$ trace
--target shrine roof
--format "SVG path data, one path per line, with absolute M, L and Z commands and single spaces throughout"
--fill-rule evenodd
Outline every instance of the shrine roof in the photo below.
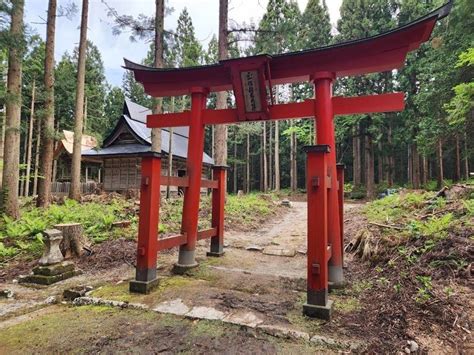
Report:
M 125 68 L 133 71 L 136 80 L 143 84 L 145 91 L 149 94 L 156 97 L 185 95 L 190 94 L 193 87 L 204 87 L 212 91 L 232 90 L 232 81 L 231 68 L 254 63 L 263 63 L 267 66 L 268 78 L 272 85 L 306 81 L 310 81 L 310 76 L 317 72 L 332 72 L 338 77 L 359 75 L 396 69 L 403 67 L 407 53 L 418 48 L 421 44 L 429 39 L 437 21 L 447 16 L 452 8 L 452 0 L 449 2 L 423 17 L 392 30 L 370 37 L 317 48 L 275 55 L 261 55 L 225 60 L 215 64 L 191 67 L 177 68 L 154 68 L 138 64 L 125 59 Z

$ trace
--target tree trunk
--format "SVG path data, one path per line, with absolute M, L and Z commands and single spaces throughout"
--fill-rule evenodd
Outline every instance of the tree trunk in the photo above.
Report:
M 263 137 L 262 135 L 263 143 L 263 191 L 267 193 L 268 187 L 268 175 L 267 150 L 267 144 L 266 139 L 267 141 L 266 121 L 264 121 L 263 124 Z
M 87 128 L 88 110 L 88 100 L 87 96 L 85 96 L 84 107 L 84 116 L 83 114 L 84 120 L 83 129 L 83 133 L 86 132 Z
M 297 167 L 296 152 L 297 140 L 295 132 L 291 132 L 290 139 L 290 184 L 292 192 L 297 190 Z
M 378 164 L 377 169 L 378 167 L 378 174 L 377 172 L 378 178 L 378 183 L 381 184 L 384 180 L 383 172 L 384 170 L 384 157 L 383 150 L 382 141 L 379 141 L 378 144 Z
M 422 185 L 425 187 L 427 185 L 428 177 L 428 161 L 426 157 L 426 156 L 423 155 L 422 158 Z
M 361 148 L 360 133 L 359 124 L 356 124 L 354 128 L 352 143 L 353 143 L 353 183 L 355 188 L 359 188 L 362 183 Z
M 271 121 L 268 121 L 269 127 L 269 142 L 268 147 L 269 153 L 268 162 L 270 162 L 269 167 L 269 175 L 268 179 L 269 183 L 269 188 L 271 191 L 274 187 L 274 183 L 275 179 L 274 178 L 273 165 L 271 162 L 273 161 L 272 148 L 273 142 L 272 136 L 273 132 L 272 128 L 273 126 Z
M 218 46 L 218 56 L 219 60 L 223 60 L 228 59 L 228 0 L 219 0 L 219 23 Z M 226 125 L 216 125 L 215 130 L 215 161 L 217 165 L 227 165 L 227 141 L 228 131 Z M 216 109 L 227 109 L 227 93 L 222 91 L 217 93 Z
M 34 170 L 33 187 L 33 196 L 37 196 L 39 165 L 40 152 L 41 142 L 41 132 L 42 126 L 41 121 L 39 118 L 37 121 L 37 132 L 36 134 L 37 136 L 35 148 L 35 166 Z
M 0 159 L 3 163 L 4 155 L 4 143 L 5 135 L 6 113 L 6 104 L 4 101 L 3 108 L 3 113 L 1 117 L 0 118 Z M 1 164 L 0 169 L 0 189 L 2 188 L 3 174 L 3 164 Z M 7 69 L 6 69 L 3 76 L 4 78 L 8 78 L 7 71 Z M 7 90 L 7 81 L 9 80 L 5 80 L 4 84 L 5 86 L 5 93 Z
M 32 95 L 30 113 L 30 117 L 28 137 L 27 154 L 26 168 L 25 191 L 24 195 L 29 197 L 30 174 L 31 170 L 32 152 L 33 129 L 34 123 L 35 100 L 35 93 L 36 89 L 35 85 L 35 81 L 33 81 L 32 88 Z
M 83 0 L 82 5 L 82 12 L 79 49 L 76 92 L 75 113 L 74 136 L 72 159 L 71 166 L 71 186 L 69 196 L 71 199 L 80 200 L 81 194 L 81 156 L 84 106 L 85 76 L 86 53 L 87 43 L 88 2 L 90 0 Z
M 274 135 L 275 133 L 274 140 L 274 165 L 275 185 L 275 191 L 280 191 L 280 166 L 279 151 L 280 153 L 279 146 L 279 122 L 277 119 L 275 122 Z M 278 105 L 279 101 L 279 90 L 277 85 L 276 88 L 276 94 L 275 101 Z
M 468 143 L 467 134 L 465 131 L 464 136 L 464 157 L 465 173 L 465 177 L 466 181 L 468 181 L 470 177 L 469 174 L 469 160 Z
M 371 199 L 375 198 L 375 192 L 374 169 L 374 152 L 372 138 L 368 132 L 367 132 L 365 136 L 365 162 L 366 170 L 366 184 L 367 198 Z
M 438 190 L 442 188 L 444 184 L 444 175 L 443 156 L 443 148 L 441 139 L 438 140 L 437 149 L 437 155 L 438 169 L 437 182 Z
M 238 183 L 238 173 L 237 154 L 237 127 L 238 126 L 234 125 L 234 133 L 233 152 L 233 190 L 234 194 L 236 194 L 238 189 L 237 187 Z
M 395 160 L 393 151 L 392 138 L 392 125 L 393 124 L 389 123 L 388 134 L 387 139 L 389 147 L 388 165 L 387 169 L 388 173 L 387 176 L 388 186 L 392 188 L 394 181 L 394 176 Z
M 458 181 L 461 180 L 461 162 L 460 145 L 459 134 L 456 134 L 455 137 L 455 151 L 456 155 L 455 164 L 455 172 L 454 181 Z
M 7 91 L 8 99 L 6 103 L 6 113 L 4 149 L 2 197 L 0 202 L 4 213 L 15 219 L 19 218 L 20 213 L 18 200 L 19 166 L 20 134 L 21 106 L 22 64 L 22 48 L 24 40 L 23 27 L 24 0 L 14 0 L 12 5 L 10 35 L 15 44 L 11 45 L 8 52 L 8 68 Z
M 25 132 L 23 143 L 23 153 L 21 157 L 20 168 L 20 177 L 19 186 L 20 184 L 19 191 L 19 196 L 24 196 L 25 178 L 25 173 L 26 173 L 23 169 L 26 163 L 26 157 L 28 134 L 29 133 Z M 20 142 L 21 140 L 21 133 L 20 135 Z
M 154 64 L 155 68 L 163 68 L 164 64 L 164 8 L 165 10 L 164 0 L 156 0 L 155 3 L 155 41 L 154 39 L 155 49 Z M 152 142 L 151 150 L 155 152 L 161 153 L 161 128 L 152 128 L 151 133 L 151 144 Z M 154 102 L 153 114 L 158 114 L 162 113 L 162 98 L 156 98 Z
M 172 176 L 173 153 L 172 148 L 173 150 L 173 127 L 169 127 L 169 136 L 168 165 L 168 176 Z M 169 111 L 174 112 L 175 110 L 175 96 L 171 97 L 171 110 Z M 166 198 L 169 199 L 170 197 L 170 186 L 168 183 L 166 190 Z
M 247 133 L 246 148 L 246 193 L 248 194 L 250 191 L 250 135 L 251 134 Z
M 42 120 L 38 120 L 41 125 L 38 130 L 37 148 L 41 149 L 39 156 L 37 151 L 37 163 L 35 166 L 35 171 L 34 194 L 36 194 L 36 186 L 38 190 L 37 206 L 46 208 L 49 205 L 51 196 L 51 182 L 54 147 L 54 67 L 55 28 L 56 16 L 57 0 L 49 0 L 48 11 L 47 26 L 46 43 L 45 47 L 44 82 L 45 97 L 44 108 L 45 114 Z M 38 180 L 38 167 L 42 179 Z M 41 167 L 38 166 L 41 160 Z
M 420 156 L 418 152 L 417 145 L 413 143 L 412 150 L 413 171 L 413 179 L 412 177 L 413 184 L 413 188 L 415 189 L 419 189 L 420 187 L 420 159 L 419 161 Z
M 90 246 L 86 238 L 83 233 L 83 226 L 79 223 L 70 223 L 68 224 L 60 224 L 54 225 L 54 228 L 60 230 L 63 235 L 63 239 L 60 245 L 61 252 L 66 259 L 73 257 L 80 257 L 83 253 L 83 248 Z
M 407 183 L 412 186 L 413 186 L 413 179 L 412 169 L 413 165 L 412 160 L 412 148 L 411 144 L 408 144 L 407 149 Z

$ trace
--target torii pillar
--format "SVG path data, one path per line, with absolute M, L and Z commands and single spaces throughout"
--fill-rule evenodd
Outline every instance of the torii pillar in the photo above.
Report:
M 329 177 L 330 183 L 328 194 L 328 242 L 331 246 L 331 259 L 329 260 L 328 275 L 328 280 L 332 287 L 336 288 L 343 286 L 344 282 L 343 269 L 343 250 L 341 234 L 339 207 L 338 187 L 336 157 L 334 114 L 332 100 L 332 85 L 335 78 L 335 74 L 330 72 L 317 72 L 312 77 L 316 98 L 315 103 L 316 133 L 316 141 L 318 145 L 327 145 L 330 147 L 327 159 L 327 173 Z M 312 219 L 312 216 L 307 217 Z

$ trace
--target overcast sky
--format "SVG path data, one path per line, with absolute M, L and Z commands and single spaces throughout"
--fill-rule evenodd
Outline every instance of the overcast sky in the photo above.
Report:
M 107 9 L 101 0 L 90 0 L 89 10 L 88 39 L 98 46 L 103 58 L 107 79 L 110 84 L 120 86 L 124 71 L 121 67 L 124 57 L 139 63 L 146 55 L 149 45 L 142 42 L 130 43 L 128 34 L 124 33 L 119 36 L 114 36 L 111 29 L 113 20 L 107 16 Z M 165 18 L 165 29 L 175 29 L 178 17 L 184 6 L 188 9 L 194 25 L 197 38 L 205 49 L 212 35 L 218 31 L 218 6 L 219 0 L 167 0 L 166 4 L 174 9 L 173 13 Z M 71 20 L 64 18 L 57 18 L 55 57 L 58 61 L 65 51 L 71 52 L 78 42 L 79 38 L 80 12 L 81 0 L 74 0 L 78 7 L 78 12 Z M 229 21 L 258 23 L 264 13 L 268 0 L 229 0 Z M 43 23 L 46 15 L 48 0 L 26 0 L 25 9 L 26 16 L 25 21 L 39 34 L 44 38 L 46 27 Z M 154 11 L 154 0 L 105 0 L 110 6 L 114 8 L 121 14 L 126 14 L 135 16 L 139 14 L 152 15 Z M 331 18 L 334 27 L 339 16 L 339 8 L 342 0 L 327 0 Z M 304 10 L 308 0 L 297 0 L 301 10 Z M 59 5 L 64 5 L 71 0 L 58 0 Z

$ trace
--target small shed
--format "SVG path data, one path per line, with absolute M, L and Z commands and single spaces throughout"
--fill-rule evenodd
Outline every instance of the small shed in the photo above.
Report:
M 151 110 L 126 99 L 124 103 L 123 113 L 112 132 L 104 141 L 103 148 L 92 148 L 82 152 L 83 159 L 101 161 L 102 165 L 102 177 L 103 189 L 109 192 L 113 191 L 122 192 L 139 189 L 141 180 L 141 154 L 151 151 L 151 129 L 145 126 L 147 115 L 152 114 Z M 172 130 L 171 148 L 173 160 L 171 176 L 184 176 L 186 172 L 186 162 L 188 146 L 188 127 L 177 127 Z M 170 133 L 168 129 L 161 129 L 162 175 L 168 175 L 168 157 L 170 149 Z M 214 163 L 213 159 L 204 152 L 202 176 L 209 177 L 210 169 Z M 166 186 L 162 186 L 162 190 L 166 190 Z M 172 187 L 172 191 L 177 189 Z
M 73 150 L 74 134 L 72 131 L 64 130 L 62 132 L 62 138 L 58 143 L 54 152 L 54 159 L 56 162 L 55 175 L 54 182 L 70 182 L 71 178 L 71 163 Z M 81 174 L 83 182 L 94 181 L 98 182 L 100 174 L 101 161 L 91 159 L 87 159 L 87 157 L 82 157 Z M 96 138 L 92 136 L 83 134 L 81 144 L 81 151 L 84 152 L 97 147 L 98 143 Z

